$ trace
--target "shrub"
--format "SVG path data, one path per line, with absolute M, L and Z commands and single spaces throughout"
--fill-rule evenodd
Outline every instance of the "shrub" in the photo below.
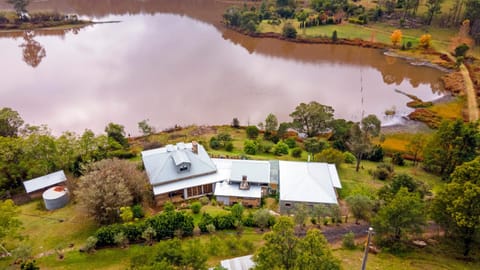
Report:
M 228 142 L 227 144 L 226 142 L 225 149 L 226 151 L 231 152 L 233 151 L 234 147 L 232 142 Z
M 216 229 L 214 225 L 215 224 L 207 224 L 206 227 L 206 229 L 210 234 L 215 233 Z
M 375 145 L 372 150 L 366 156 L 366 158 L 367 160 L 376 162 L 383 161 L 384 156 L 384 152 L 383 148 L 379 145 Z
M 401 154 L 399 153 L 394 153 L 392 157 L 392 162 L 394 165 L 403 166 L 405 165 L 405 162 Z
M 295 39 L 297 35 L 297 32 L 295 28 L 292 24 L 288 22 L 288 23 L 285 24 L 282 30 L 282 35 L 287 38 Z
M 344 162 L 348 164 L 354 164 L 356 162 L 356 158 L 352 153 L 347 151 L 343 153 L 344 157 Z
M 469 46 L 466 44 L 464 43 L 460 45 L 455 48 L 455 56 L 458 57 L 465 57 L 466 53 L 469 49 Z
M 259 148 L 258 150 L 265 153 L 271 153 L 273 148 L 274 148 L 275 144 L 273 142 L 269 141 L 263 141 L 259 144 Z
M 344 156 L 342 152 L 336 149 L 332 148 L 328 148 L 319 153 L 320 154 L 315 155 L 315 160 L 320 162 L 324 162 L 331 163 L 335 164 L 338 168 L 344 160 Z
M 212 136 L 209 143 L 210 147 L 211 148 L 216 150 L 220 149 L 221 145 L 217 137 L 215 135 L 213 138 Z
M 296 147 L 296 140 L 293 138 L 288 138 L 284 140 L 284 143 L 288 145 L 289 148 L 292 149 Z
M 169 201 L 167 201 L 163 206 L 163 210 L 166 212 L 171 212 L 175 210 L 175 207 L 173 203 Z
M 84 246 L 83 249 L 85 252 L 90 253 L 94 251 L 98 241 L 99 240 L 96 237 L 92 236 L 89 237 L 88 237 Z
M 98 247 L 109 246 L 113 246 L 115 243 L 115 235 L 121 232 L 123 228 L 122 227 L 122 226 L 118 224 L 114 224 L 112 225 L 104 226 L 99 228 L 95 233 L 94 236 L 97 240 L 96 246 Z
M 378 165 L 377 164 L 377 169 L 373 172 L 373 176 L 378 179 L 381 180 L 385 180 L 389 178 L 392 175 L 393 171 L 393 167 L 389 164 L 382 163 Z
M 297 147 L 297 148 L 292 149 L 291 155 L 293 156 L 291 157 L 300 158 L 303 152 L 303 150 L 302 149 Z
M 195 202 L 193 203 L 192 203 L 190 207 L 192 211 L 193 214 L 197 214 L 200 213 L 201 207 L 202 209 L 202 204 L 199 202 Z
M 280 142 L 277 143 L 274 148 L 274 154 L 278 156 L 285 155 L 283 154 L 288 154 L 288 145 L 280 141 Z
M 338 35 L 336 30 L 334 30 L 332 34 L 332 42 L 335 43 L 338 41 Z
M 203 205 L 207 205 L 209 202 L 210 201 L 208 197 L 204 196 L 206 197 L 201 197 L 199 200 L 199 202 Z
M 213 224 L 214 224 L 216 229 L 219 230 L 235 229 L 235 219 L 232 215 L 228 214 L 229 215 L 219 215 L 214 217 L 213 220 Z
M 343 236 L 342 241 L 342 247 L 348 249 L 355 249 L 356 245 L 355 244 L 355 236 L 353 232 L 351 231 L 350 231 Z
M 244 145 L 244 152 L 247 154 L 252 155 L 256 155 L 258 151 L 258 143 L 256 141 L 250 140 L 245 140 Z
M 131 209 L 133 213 L 133 217 L 136 218 L 143 218 L 145 215 L 143 208 L 140 204 L 133 205 Z
M 202 233 L 207 233 L 208 231 L 207 225 L 213 224 L 213 217 L 207 213 L 203 213 L 203 214 L 199 223 L 198 226 Z

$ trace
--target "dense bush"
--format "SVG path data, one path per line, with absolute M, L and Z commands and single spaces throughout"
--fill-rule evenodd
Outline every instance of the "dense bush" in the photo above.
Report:
M 284 140 L 284 143 L 287 144 L 290 149 L 292 149 L 296 147 L 297 146 L 296 144 L 296 140 L 293 138 L 288 138 Z
M 219 230 L 235 229 L 235 218 L 230 214 L 226 214 L 222 215 L 218 215 L 213 218 L 213 224 L 214 224 L 216 229 Z
M 209 142 L 209 144 L 210 148 L 216 150 L 220 149 L 221 146 L 219 141 L 216 136 L 212 136 Z
M 142 241 L 145 239 L 142 235 L 147 228 L 150 227 L 155 231 L 156 240 L 171 238 L 175 236 L 189 236 L 193 235 L 194 224 L 193 221 L 193 217 L 183 212 L 175 212 L 165 212 L 149 218 L 142 222 L 123 224 L 114 224 L 101 227 L 95 232 L 94 236 L 97 240 L 96 246 L 99 247 L 111 246 L 116 244 L 115 237 L 121 234 L 123 234 L 126 240 L 131 243 Z
M 383 148 L 379 145 L 375 145 L 371 151 L 366 155 L 366 160 L 377 162 L 383 161 L 384 156 L 384 152 Z
M 247 126 L 246 129 L 246 133 L 248 137 L 248 138 L 252 139 L 256 139 L 258 137 L 259 133 L 259 129 L 255 126 Z
M 193 214 L 198 214 L 200 211 L 202 207 L 202 204 L 199 202 L 196 202 L 192 203 L 190 207 L 191 209 Z
M 342 152 L 336 149 L 332 148 L 328 148 L 319 153 L 320 154 L 315 155 L 315 160 L 321 162 L 333 163 L 334 164 L 338 167 L 342 164 L 344 160 L 344 156 Z
M 144 211 L 141 205 L 139 204 L 133 205 L 131 209 L 133 213 L 133 217 L 136 218 L 143 218 L 145 215 Z
M 348 249 L 355 249 L 356 245 L 355 244 L 355 236 L 353 232 L 351 231 L 350 231 L 343 236 L 342 241 L 342 247 Z
M 392 157 L 392 162 L 394 165 L 403 166 L 405 165 L 405 162 L 401 154 L 399 153 L 394 153 Z
M 288 149 L 289 149 L 288 145 L 280 141 L 280 142 L 277 143 L 274 148 L 274 154 L 278 156 L 285 155 L 283 154 L 288 154 Z
M 287 38 L 295 39 L 297 35 L 297 32 L 295 27 L 290 23 L 286 23 L 283 28 L 282 31 L 282 35 Z
M 247 154 L 252 155 L 256 155 L 258 153 L 259 147 L 257 142 L 252 140 L 245 140 L 244 145 L 244 152 Z
M 213 217 L 207 213 L 203 213 L 203 214 L 199 223 L 198 226 L 202 233 L 206 233 L 209 232 L 207 226 L 211 224 L 213 224 Z
M 348 164 L 354 164 L 356 161 L 356 157 L 350 152 L 344 152 L 344 162 Z
M 297 148 L 292 149 L 291 155 L 293 156 L 291 157 L 300 158 L 301 156 L 303 151 L 302 149 L 297 147 Z

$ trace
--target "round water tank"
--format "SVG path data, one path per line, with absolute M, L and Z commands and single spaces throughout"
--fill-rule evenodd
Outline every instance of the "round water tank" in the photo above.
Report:
M 51 210 L 52 210 L 64 207 L 68 202 L 69 198 L 68 194 L 68 190 L 66 187 L 60 186 L 56 186 L 50 188 L 44 192 L 42 196 L 44 200 L 46 209 Z

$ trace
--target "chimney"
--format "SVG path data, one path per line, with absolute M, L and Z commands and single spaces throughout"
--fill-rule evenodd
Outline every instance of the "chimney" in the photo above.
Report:
M 198 154 L 198 142 L 194 141 L 192 141 L 192 151 L 194 154 Z
M 248 176 L 244 175 L 242 176 L 242 180 L 239 187 L 240 190 L 249 190 L 250 187 L 248 181 L 247 182 L 247 177 Z

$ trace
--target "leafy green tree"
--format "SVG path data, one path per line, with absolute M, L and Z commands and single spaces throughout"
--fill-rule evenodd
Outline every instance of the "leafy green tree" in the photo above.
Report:
M 328 143 L 324 142 L 325 141 L 320 141 L 316 138 L 308 138 L 304 140 L 304 147 L 307 152 L 313 155 L 314 155 L 320 152 L 328 147 Z
M 361 161 L 365 154 L 369 152 L 372 148 L 371 138 L 380 135 L 381 123 L 375 115 L 369 115 L 361 120 L 361 124 L 355 124 L 351 127 L 349 136 L 349 140 L 347 141 L 347 145 L 349 149 L 355 156 L 357 160 L 356 171 L 358 172 L 360 165 Z
M 145 136 L 151 135 L 151 134 L 155 133 L 155 128 L 148 123 L 149 119 L 145 119 L 139 122 L 138 123 L 138 127 L 140 132 Z
M 21 226 L 21 222 L 17 218 L 18 214 L 18 210 L 13 201 L 8 199 L 4 201 L 0 201 L 0 253 L 5 252 L 8 256 L 10 254 L 5 248 L 2 244 L 7 238 L 11 239 L 17 237 L 18 237 L 18 231 Z
M 252 139 L 256 139 L 258 137 L 259 133 L 259 129 L 255 126 L 247 126 L 246 129 L 246 131 L 248 138 Z
M 271 215 L 268 209 L 259 209 L 259 210 L 255 212 L 253 216 L 254 222 L 261 230 L 262 231 L 267 227 L 270 219 Z
M 125 132 L 124 127 L 123 125 L 113 123 L 109 123 L 105 128 L 105 132 L 107 133 L 107 137 L 112 139 L 119 144 L 125 149 L 128 145 L 128 141 L 125 136 Z
M 358 220 L 362 220 L 369 221 L 371 216 L 373 212 L 374 202 L 372 199 L 365 195 L 357 194 L 356 194 L 346 198 L 347 203 L 350 211 L 353 215 L 355 219 L 355 224 L 359 224 Z
M 280 123 L 277 131 L 277 135 L 280 139 L 284 139 L 287 133 L 288 129 L 290 126 L 290 124 L 285 122 L 281 122 L 283 123 Z
M 349 137 L 349 131 L 351 128 L 353 124 L 353 122 L 344 120 L 345 119 L 334 119 L 331 123 L 332 134 L 330 138 L 328 140 L 332 142 L 332 146 L 337 149 L 341 151 L 346 151 L 347 147 L 346 142 L 348 141 Z
M 424 150 L 424 165 L 427 170 L 439 174 L 446 180 L 454 170 L 456 166 L 460 165 L 464 162 L 471 161 L 476 157 L 480 144 L 480 134 L 477 123 L 465 123 L 461 120 L 454 121 L 443 121 L 440 125 L 438 129 L 428 142 Z
M 423 199 L 427 192 L 427 187 L 421 182 L 413 178 L 407 174 L 402 173 L 394 176 L 391 182 L 383 187 L 378 191 L 379 198 L 385 202 L 387 202 L 391 200 L 401 188 L 406 188 L 408 192 L 412 193 L 416 193 Z
M 425 147 L 426 141 L 425 135 L 420 133 L 418 133 L 414 135 L 414 136 L 409 142 L 406 147 L 407 151 L 408 154 L 412 155 L 413 161 L 413 166 L 417 166 L 418 162 L 418 158 L 422 155 L 424 147 Z
M 299 240 L 298 245 L 298 256 L 295 261 L 295 269 L 302 270 L 340 270 L 340 261 L 334 257 L 329 247 L 326 239 L 320 231 L 316 229 L 312 229 L 307 232 L 307 236 Z
M 135 164 L 124 160 L 102 160 L 102 161 L 92 164 L 87 169 L 86 174 L 79 179 L 77 189 L 74 193 L 78 202 L 84 207 L 88 214 L 94 217 L 96 221 L 102 224 L 107 224 L 115 222 L 119 220 L 120 207 L 129 206 L 144 201 L 148 201 L 151 196 L 150 191 L 146 177 L 144 173 L 137 170 Z
M 303 204 L 296 204 L 295 207 L 293 214 L 294 214 L 294 220 L 295 224 L 301 227 L 303 227 L 305 226 L 305 222 L 308 217 L 308 213 L 309 214 L 305 205 Z
M 0 196 L 4 195 L 8 192 L 22 186 L 22 180 L 27 179 L 27 169 L 21 163 L 23 156 L 23 138 L 5 137 L 0 136 Z
M 241 221 L 243 216 L 244 208 L 242 204 L 240 203 L 236 203 L 238 204 L 233 205 L 231 209 L 231 213 L 233 217 L 237 220 Z
M 30 0 L 7 0 L 7 3 L 12 4 L 14 8 L 17 13 L 27 12 L 26 6 L 27 8 L 28 4 L 29 6 Z
M 17 111 L 13 110 L 10 108 L 5 107 L 0 110 L 0 136 L 7 137 L 14 137 L 18 135 L 20 127 L 22 126 L 24 122 Z
M 271 113 L 266 117 L 265 122 L 265 131 L 271 133 L 277 130 L 278 126 L 278 120 L 276 116 L 273 114 Z
M 261 247 L 254 256 L 253 260 L 256 262 L 255 270 L 285 269 L 294 269 L 295 261 L 298 255 L 296 246 L 298 241 L 294 234 L 294 224 L 290 218 L 282 216 L 274 226 L 273 225 L 272 231 L 264 235 L 265 245 Z
M 475 238 L 480 230 L 480 157 L 478 157 L 472 161 L 467 162 L 457 167 L 451 176 L 451 182 L 442 190 L 436 195 L 433 201 L 432 211 L 432 215 L 435 221 L 443 227 L 446 231 L 447 235 L 454 239 L 461 239 L 463 243 L 463 255 L 467 257 L 470 253 L 475 242 Z
M 238 118 L 233 118 L 232 122 L 231 126 L 232 124 L 232 127 L 236 128 L 240 128 L 240 122 Z
M 407 188 L 402 187 L 388 203 L 381 208 L 373 220 L 373 228 L 375 229 L 377 242 L 381 245 L 392 249 L 393 250 L 399 250 L 404 247 L 404 243 L 412 233 L 420 233 L 425 222 L 425 207 L 423 202 L 420 198 L 419 194 L 408 192 Z
M 292 125 L 297 131 L 307 134 L 308 137 L 314 137 L 319 133 L 326 130 L 330 125 L 333 118 L 334 109 L 332 107 L 320 104 L 317 102 L 313 101 L 308 104 L 301 103 L 296 107 L 295 111 L 290 114 L 293 120 Z
M 436 15 L 441 13 L 441 6 L 443 2 L 443 0 L 427 0 L 426 5 L 427 9 L 426 16 L 426 24 L 429 25 L 431 24 L 434 17 Z
M 195 202 L 193 203 L 192 203 L 190 207 L 192 211 L 193 214 L 197 214 L 200 213 L 201 207 L 202 209 L 202 204 L 199 202 Z
M 226 148 L 227 144 L 232 141 L 232 138 L 230 134 L 225 132 L 224 132 L 217 134 L 217 138 L 219 142 L 221 145 L 221 147 Z

